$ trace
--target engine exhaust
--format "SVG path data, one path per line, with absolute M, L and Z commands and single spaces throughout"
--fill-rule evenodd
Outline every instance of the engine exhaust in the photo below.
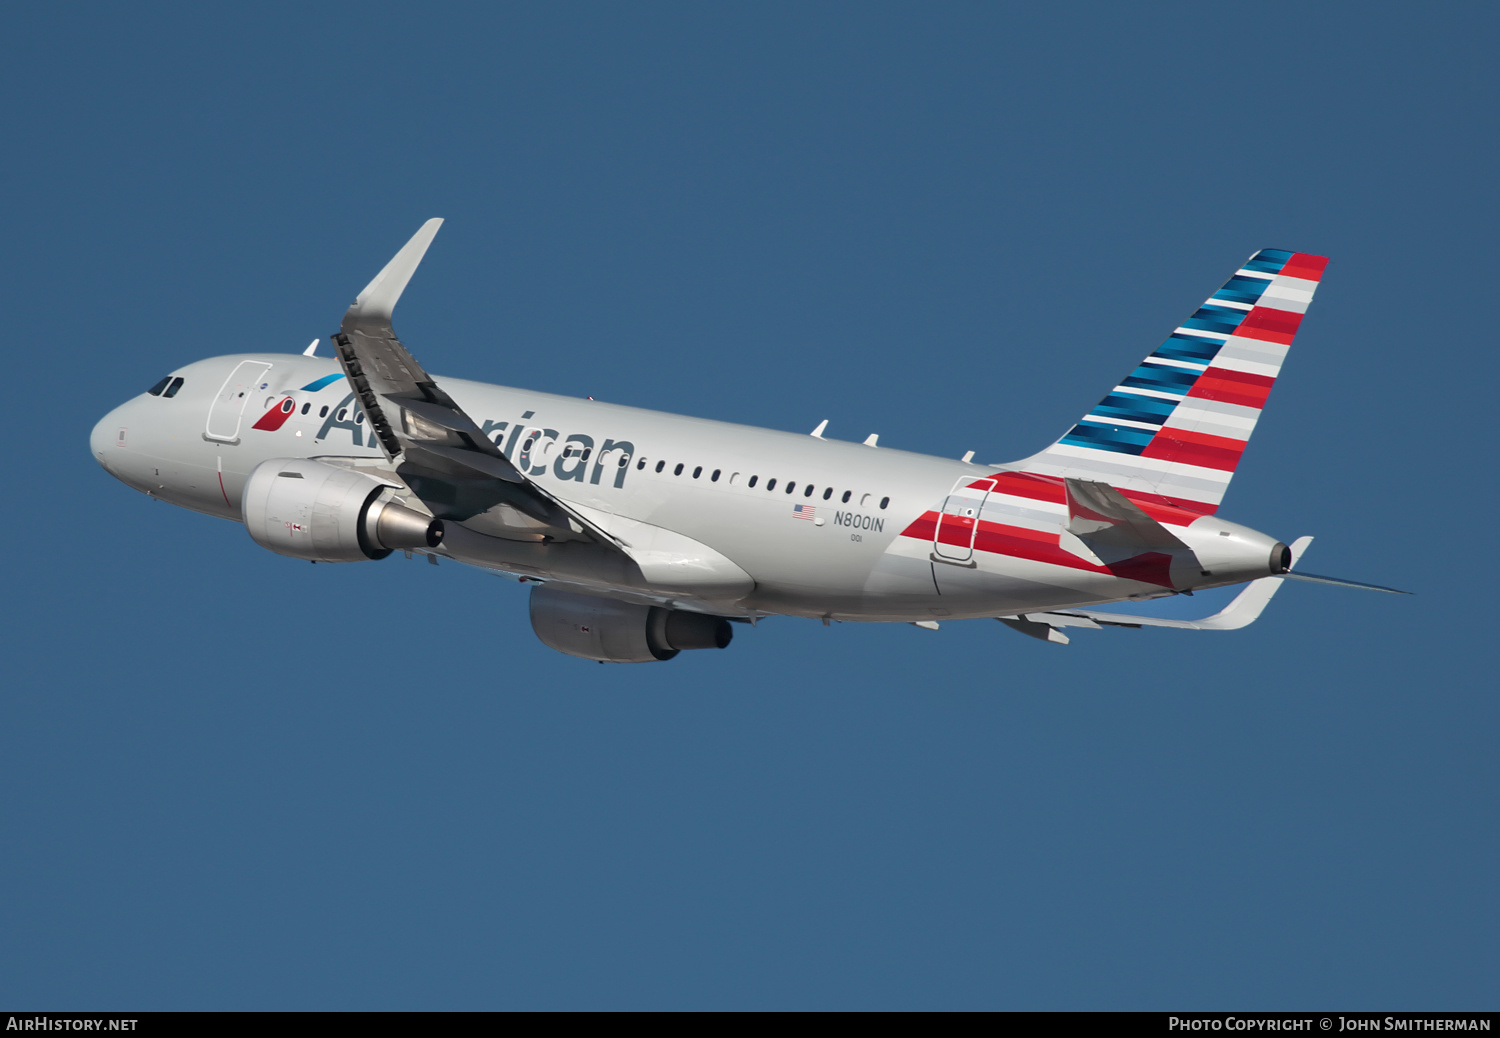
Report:
M 443 522 L 428 515 L 394 502 L 377 502 L 371 505 L 365 519 L 366 536 L 382 548 L 392 550 L 404 550 L 439 547 L 444 535 Z

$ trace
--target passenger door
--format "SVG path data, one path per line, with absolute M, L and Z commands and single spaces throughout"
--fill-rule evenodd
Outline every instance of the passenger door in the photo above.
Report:
M 227 378 L 211 404 L 203 437 L 207 440 L 234 444 L 239 442 L 239 432 L 243 410 L 254 395 L 265 373 L 273 366 L 269 363 L 249 360 L 240 362 Z
M 977 479 L 965 475 L 957 481 L 946 498 L 935 527 L 933 553 L 940 560 L 964 564 L 971 560 L 983 505 L 996 483 L 991 479 Z

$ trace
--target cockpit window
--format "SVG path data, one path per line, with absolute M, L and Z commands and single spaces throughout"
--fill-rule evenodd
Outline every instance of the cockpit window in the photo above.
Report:
M 160 396 L 172 380 L 172 376 L 168 376 L 163 378 L 146 392 L 153 396 Z
M 163 397 L 168 398 L 174 397 L 184 384 L 184 379 L 181 377 L 174 377 L 171 381 L 162 394 Z

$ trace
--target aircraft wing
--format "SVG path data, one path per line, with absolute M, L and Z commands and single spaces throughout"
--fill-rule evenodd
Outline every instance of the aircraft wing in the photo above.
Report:
M 335 353 L 383 450 L 401 477 L 436 517 L 460 522 L 481 516 L 482 532 L 533 540 L 589 539 L 618 548 L 614 539 L 523 474 L 427 373 L 395 335 L 391 320 L 394 307 L 441 225 L 441 218 L 427 221 L 359 295 L 344 316 L 339 333 L 333 337 Z
M 1283 582 L 1282 576 L 1269 576 L 1252 581 L 1220 612 L 1195 620 L 1178 620 L 1090 610 L 1071 610 L 1030 613 L 998 617 L 999 621 L 1023 634 L 1059 644 L 1067 644 L 1069 639 L 1062 629 L 1071 627 L 1083 629 L 1160 627 L 1190 630 L 1233 630 L 1245 627 L 1257 619 Z M 1312 536 L 1303 536 L 1290 545 L 1293 567 L 1313 540 Z

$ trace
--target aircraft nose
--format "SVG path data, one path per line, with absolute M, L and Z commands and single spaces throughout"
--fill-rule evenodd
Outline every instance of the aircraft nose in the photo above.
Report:
M 107 471 L 113 473 L 110 463 L 110 451 L 116 447 L 125 445 L 125 439 L 128 435 L 128 429 L 122 418 L 122 408 L 115 408 L 103 417 L 93 428 L 90 435 L 90 449 L 98 462 Z

